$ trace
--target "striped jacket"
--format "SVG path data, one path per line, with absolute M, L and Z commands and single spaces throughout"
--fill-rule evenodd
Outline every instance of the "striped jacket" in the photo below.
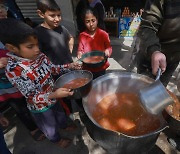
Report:
M 19 57 L 11 53 L 10 52 L 8 63 L 6 69 L 6 75 L 11 83 L 26 97 L 27 101 L 27 105 L 28 109 L 32 112 L 42 112 L 47 110 L 53 105 L 56 103 L 56 99 L 48 99 L 49 94 L 53 91 L 54 80 L 53 79 L 52 74 L 55 75 L 65 72 L 67 69 L 68 65 L 56 65 L 52 64 L 50 60 L 42 53 L 38 56 L 36 60 L 31 60 Z

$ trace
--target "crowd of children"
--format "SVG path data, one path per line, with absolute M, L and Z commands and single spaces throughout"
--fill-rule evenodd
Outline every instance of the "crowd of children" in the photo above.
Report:
M 0 61 L 1 71 L 6 74 L 5 78 L 7 82 L 7 85 L 11 85 L 15 92 L 17 92 L 17 97 L 27 101 L 23 101 L 15 100 L 13 98 L 14 93 L 2 101 L 7 103 L 10 99 L 13 104 L 22 104 L 19 105 L 17 114 L 25 110 L 25 113 L 19 116 L 20 118 L 28 116 L 29 120 L 22 120 L 22 121 L 32 133 L 33 136 L 37 132 L 41 134 L 35 140 L 42 140 L 44 136 L 53 142 L 64 148 L 70 145 L 71 140 L 67 138 L 63 138 L 59 133 L 58 128 L 69 130 L 75 129 L 74 125 L 68 125 L 67 122 L 68 117 L 64 112 L 64 110 L 58 100 L 73 94 L 73 91 L 65 88 L 53 89 L 54 81 L 62 74 L 75 69 L 81 69 L 81 65 L 73 62 L 71 53 L 73 52 L 74 39 L 67 29 L 64 26 L 60 25 L 61 19 L 61 12 L 59 7 L 54 0 L 37 0 L 37 10 L 38 14 L 44 21 L 34 29 L 22 21 L 10 18 L 7 18 L 7 14 L 0 19 L 0 39 L 2 43 L 1 52 L 0 50 L 1 57 Z M 79 35 L 79 44 L 77 57 L 80 58 L 82 54 L 94 50 L 99 50 L 105 53 L 108 57 L 111 55 L 112 51 L 108 34 L 103 30 L 97 27 L 98 23 L 98 16 L 96 11 L 89 7 L 84 13 L 83 20 L 86 30 Z M 95 78 L 104 74 L 106 69 L 109 65 L 108 61 L 100 68 L 95 69 L 85 68 L 93 72 Z M 2 91 L 6 89 L 1 86 Z M 6 68 L 5 72 L 2 68 Z M 23 115 L 27 112 L 27 116 Z M 6 94 L 1 97 L 2 99 Z M 86 48 L 83 48 L 85 44 Z M 29 129 L 27 124 L 27 122 L 29 125 Z
M 69 131 L 76 129 L 75 125 L 67 122 L 69 118 L 65 112 L 63 107 L 59 100 L 59 99 L 63 100 L 65 104 L 69 104 L 72 101 L 65 98 L 72 95 L 73 95 L 73 90 L 64 88 L 54 89 L 55 80 L 62 74 L 72 70 L 81 69 L 85 69 L 91 71 L 94 79 L 106 73 L 106 69 L 110 66 L 108 59 L 101 67 L 91 68 L 86 66 L 82 66 L 78 63 L 73 61 L 72 54 L 74 43 L 74 38 L 64 26 L 60 25 L 61 19 L 61 10 L 54 0 L 37 0 L 37 13 L 43 20 L 43 22 L 34 28 L 22 21 L 15 19 L 7 18 L 7 8 L 4 3 L 0 3 L 0 75 L 0 103 L 9 103 L 15 110 L 20 120 L 27 128 L 34 139 L 41 142 L 45 137 L 62 148 L 68 147 L 71 143 L 71 139 L 63 137 L 59 132 L 59 128 Z M 88 0 L 89 6 L 86 7 L 81 15 L 81 23 L 83 23 L 83 29 L 79 35 L 77 58 L 81 58 L 83 54 L 96 50 L 104 52 L 107 57 L 110 57 L 112 53 L 112 49 L 108 33 L 104 29 L 101 23 L 102 19 L 101 14 L 97 12 L 103 10 L 102 14 L 104 14 L 103 6 L 100 0 Z M 10 154 L 3 137 L 3 132 L 0 128 L 0 154 Z M 0 114 L 0 124 L 3 126 L 8 126 L 8 121 Z M 96 9 L 97 4 L 101 6 L 102 9 Z M 78 100 L 76 100 L 78 105 Z

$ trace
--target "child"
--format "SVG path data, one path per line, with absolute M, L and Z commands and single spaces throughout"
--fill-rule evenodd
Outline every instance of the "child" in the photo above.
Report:
M 15 110 L 18 117 L 21 121 L 26 127 L 30 132 L 31 136 L 37 141 L 39 141 L 45 139 L 45 137 L 43 133 L 39 130 L 33 120 L 27 107 L 25 99 L 19 91 L 14 87 L 12 85 L 8 80 L 6 77 L 4 68 L 6 67 L 7 63 L 8 56 L 6 55 L 8 52 L 8 51 L 4 49 L 4 45 L 0 42 L 0 103 L 3 104 L 7 104 L 7 103 Z M 5 1 L 0 1 L 0 19 L 8 18 L 7 17 L 7 11 L 8 11 L 7 7 L 4 2 Z
M 36 27 L 35 29 L 37 33 L 41 51 L 55 64 L 59 64 L 60 65 L 70 63 L 72 62 L 72 58 L 71 55 L 73 48 L 74 40 L 72 36 L 64 26 L 58 25 L 61 21 L 61 12 L 59 7 L 54 0 L 38 0 L 37 3 L 37 11 L 39 16 L 44 19 L 43 23 Z
M 8 53 L 9 58 L 8 63 L 6 67 L 6 75 L 11 83 L 26 97 L 27 102 L 27 106 L 31 113 L 35 121 L 38 126 L 50 141 L 57 143 L 61 147 L 67 147 L 70 143 L 70 139 L 61 138 L 58 132 L 58 127 L 65 128 L 67 127 L 66 118 L 65 114 L 62 111 L 60 104 L 56 103 L 56 99 L 68 96 L 74 94 L 69 89 L 61 88 L 53 90 L 54 81 L 51 74 L 56 74 L 64 72 L 67 69 L 80 69 L 79 64 L 73 63 L 68 64 L 64 65 L 54 65 L 44 54 L 40 52 L 38 44 L 38 40 L 33 29 L 28 25 L 18 20 L 12 19 L 3 19 L 0 23 L 0 39 L 2 42 L 11 53 Z
M 10 106 L 15 110 L 18 117 L 21 121 L 26 127 L 30 132 L 30 133 L 35 140 L 38 141 L 43 140 L 45 137 L 43 133 L 38 129 L 31 116 L 27 107 L 25 99 L 19 91 L 14 87 L 12 85 L 8 80 L 5 74 L 5 70 L 4 68 L 6 67 L 8 60 L 7 55 L 8 51 L 3 49 L 0 49 L 0 103 L 3 104 L 3 103 L 5 104 L 9 103 Z
M 0 1 L 0 19 L 2 19 L 7 18 L 7 14 L 8 8 L 9 7 L 5 6 L 3 1 Z
M 0 101 L 1 103 L 6 101 L 12 98 L 16 99 L 17 98 L 21 98 L 22 96 L 20 92 L 15 88 L 13 88 L 13 87 L 6 77 L 4 68 L 6 67 L 8 60 L 8 58 L 6 54 L 8 53 L 8 51 L 4 49 L 0 49 Z
M 3 132 L 1 128 L 0 129 L 0 153 L 3 154 L 11 154 L 11 153 L 7 147 L 6 142 L 5 143 Z M 0 125 L 4 126 L 2 127 L 7 127 L 9 123 L 9 122 L 0 112 Z
M 41 51 L 55 64 L 59 64 L 60 65 L 69 63 L 73 62 L 71 54 L 73 49 L 74 41 L 73 37 L 72 36 L 64 26 L 60 25 L 59 25 L 61 21 L 61 12 L 59 7 L 54 0 L 37 0 L 37 9 L 38 15 L 45 21 L 35 28 L 35 29 L 37 33 Z M 69 113 L 72 112 L 72 108 L 70 99 L 64 98 L 63 97 L 63 102 L 61 101 L 65 106 L 69 106 L 65 109 L 68 109 L 67 114 L 71 114 Z M 57 76 L 53 76 L 55 80 L 56 79 L 60 76 L 58 74 Z
M 87 8 L 89 9 L 86 9 L 83 15 L 84 22 L 86 27 L 86 29 L 84 32 L 80 33 L 79 39 L 79 43 L 77 55 L 78 58 L 81 58 L 82 54 L 89 52 L 93 50 L 98 50 L 104 52 L 105 52 L 106 57 L 107 55 L 109 58 L 112 52 L 112 48 L 110 44 L 110 42 L 109 35 L 103 30 L 97 27 L 98 21 L 97 11 L 91 8 Z M 93 74 L 94 78 L 96 78 L 100 76 L 105 74 L 105 70 L 109 67 L 109 62 L 107 61 L 102 67 L 94 68 L 84 68 L 90 70 Z
M 8 8 L 4 3 L 3 1 L 0 1 L 0 19 L 2 19 L 7 18 L 7 14 Z M 5 47 L 4 46 L 0 41 L 0 47 L 1 49 Z

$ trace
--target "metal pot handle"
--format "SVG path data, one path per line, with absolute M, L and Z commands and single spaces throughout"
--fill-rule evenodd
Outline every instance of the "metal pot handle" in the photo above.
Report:
M 156 76 L 155 81 L 159 80 L 161 75 L 161 68 L 158 68 L 158 71 Z

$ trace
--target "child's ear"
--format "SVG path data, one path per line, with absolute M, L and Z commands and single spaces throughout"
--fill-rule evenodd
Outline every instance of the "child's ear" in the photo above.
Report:
M 43 13 L 39 10 L 37 10 L 37 14 L 42 18 L 44 18 L 44 13 Z
M 17 53 L 18 52 L 18 48 L 15 46 L 11 44 L 7 44 L 9 43 L 5 44 L 6 49 L 13 52 L 13 53 Z

